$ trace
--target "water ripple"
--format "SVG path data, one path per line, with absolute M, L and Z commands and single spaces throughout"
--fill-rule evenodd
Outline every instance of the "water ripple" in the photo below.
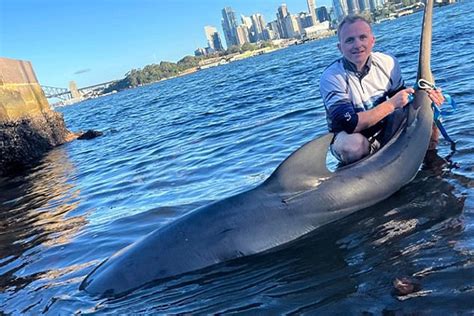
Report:
M 296 46 L 100 98 L 61 109 L 71 130 L 97 129 L 104 131 L 104 136 L 86 142 L 77 141 L 55 149 L 26 174 L 0 180 L 0 313 L 11 314 L 149 314 L 216 314 L 220 313 L 271 314 L 331 314 L 337 311 L 358 314 L 470 313 L 473 309 L 473 281 L 465 276 L 473 274 L 474 201 L 472 191 L 474 181 L 472 112 L 473 68 L 470 12 L 474 10 L 473 1 L 435 8 L 432 67 L 437 84 L 453 96 L 459 105 L 457 113 L 444 118 L 445 126 L 457 143 L 457 152 L 451 157 L 460 167 L 452 171 L 420 172 L 414 181 L 385 201 L 273 251 L 223 264 L 151 284 L 120 298 L 102 299 L 78 291 L 79 282 L 101 261 L 139 238 L 200 206 L 251 188 L 264 181 L 283 159 L 304 143 L 326 132 L 325 112 L 319 93 L 319 76 L 327 65 L 339 56 L 335 37 Z M 391 52 L 399 58 L 407 83 L 413 83 L 417 61 L 420 13 L 373 26 L 378 50 Z M 423 290 L 401 298 L 392 292 L 393 279 L 404 276 L 416 277 Z M 441 140 L 439 150 L 442 155 L 450 154 L 449 143 Z

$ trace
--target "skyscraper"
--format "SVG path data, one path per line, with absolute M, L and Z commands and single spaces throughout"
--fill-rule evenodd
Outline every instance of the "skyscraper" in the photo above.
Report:
M 282 4 L 278 9 L 278 14 L 282 17 L 280 18 L 285 18 L 286 16 L 290 14 L 287 8 L 286 4 Z
M 279 31 L 278 23 L 275 19 L 275 21 L 272 21 L 267 24 L 267 29 L 269 32 L 270 39 L 279 39 L 281 35 Z
M 318 23 L 316 13 L 316 9 L 315 0 L 307 0 L 308 10 L 309 13 L 311 17 L 312 23 L 313 27 L 314 26 Z
M 347 15 L 348 11 L 347 10 L 347 5 L 345 0 L 333 0 L 333 4 L 334 12 L 339 23 L 340 22 L 341 22 L 344 16 Z
M 319 22 L 330 21 L 329 13 L 326 7 L 324 6 L 317 8 L 317 14 Z
M 222 11 L 222 15 L 223 17 L 222 22 L 222 26 L 224 33 L 224 34 L 226 41 L 227 47 L 229 47 L 233 45 L 238 45 L 237 36 L 236 37 L 237 23 L 235 13 L 232 9 L 231 7 L 225 7 Z
M 259 40 L 263 40 L 263 32 L 265 28 L 265 22 L 262 15 L 257 13 L 258 14 L 254 14 L 251 16 L 252 26 L 252 32 L 254 32 L 257 42 Z
M 376 0 L 369 0 L 370 9 L 371 11 L 375 11 L 377 8 L 378 7 L 377 2 Z
M 249 31 L 249 29 L 245 26 L 247 25 L 242 24 L 237 27 L 236 31 L 238 46 L 242 46 L 243 44 L 248 43 L 250 42 Z
M 358 14 L 359 12 L 359 5 L 357 0 L 347 0 L 348 14 Z
M 246 26 L 249 30 L 252 26 L 252 22 L 251 18 L 243 15 L 241 15 L 241 20 L 243 25 Z
M 288 31 L 286 26 L 285 19 L 289 14 L 286 4 L 282 4 L 278 9 L 277 14 L 277 22 L 280 38 L 289 38 Z
M 287 29 L 288 38 L 296 38 L 300 36 L 301 32 L 299 20 L 297 16 L 295 15 L 291 15 L 286 16 L 284 20 L 286 31 Z
M 358 1 L 360 12 L 366 11 L 370 11 L 370 7 L 369 2 L 368 0 L 358 0 Z
M 206 37 L 208 44 L 208 46 L 211 50 L 216 51 L 220 51 L 224 50 L 223 47 L 222 43 L 216 28 L 212 26 L 205 26 L 204 28 Z

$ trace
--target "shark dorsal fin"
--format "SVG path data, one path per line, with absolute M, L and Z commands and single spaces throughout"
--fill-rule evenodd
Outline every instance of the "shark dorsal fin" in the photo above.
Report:
M 307 143 L 300 148 L 283 161 L 270 177 L 266 180 L 265 184 L 269 186 L 273 189 L 282 190 L 286 192 L 298 192 L 315 186 L 322 178 L 326 178 L 332 174 L 328 169 L 326 165 L 326 158 L 329 147 L 333 137 L 333 133 L 329 133 L 313 140 Z

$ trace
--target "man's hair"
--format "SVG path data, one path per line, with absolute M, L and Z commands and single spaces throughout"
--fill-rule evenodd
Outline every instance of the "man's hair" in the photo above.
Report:
M 371 30 L 372 30 L 371 24 L 369 20 L 365 17 L 361 15 L 356 14 L 352 14 L 344 17 L 344 18 L 339 24 L 337 30 L 338 38 L 340 38 L 340 32 L 342 28 L 345 24 L 352 24 L 356 22 L 357 21 L 362 21 L 368 24 Z

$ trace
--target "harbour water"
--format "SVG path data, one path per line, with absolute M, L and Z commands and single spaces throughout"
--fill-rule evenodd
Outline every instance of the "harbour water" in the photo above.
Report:
M 474 45 L 469 12 L 474 12 L 474 2 L 469 1 L 435 9 L 432 67 L 437 84 L 458 102 L 458 111 L 444 120 L 446 128 L 457 143 L 457 150 L 451 158 L 459 168 L 420 171 L 414 181 L 385 201 L 316 231 L 280 251 L 240 259 L 183 275 L 164 282 L 157 282 L 118 298 L 93 297 L 77 289 L 83 278 L 102 261 L 129 244 L 197 207 L 254 187 L 266 179 L 284 158 L 308 141 L 326 132 L 325 115 L 317 83 L 322 70 L 339 55 L 334 37 L 299 45 L 154 84 L 83 102 L 61 109 L 69 128 L 74 131 L 92 129 L 103 131 L 104 136 L 88 141 L 75 141 L 53 150 L 34 168 L 16 176 L 0 179 L 0 314 L 76 314 L 177 313 L 354 314 L 456 313 L 469 314 L 474 313 L 474 216 L 473 171 L 474 153 L 473 93 Z M 374 25 L 377 50 L 390 52 L 399 58 L 407 83 L 414 83 L 422 13 Z M 411 295 L 399 296 L 393 292 L 393 280 L 407 276 L 419 281 L 421 289 Z M 441 157 L 450 154 L 449 142 L 441 141 L 439 148 Z

